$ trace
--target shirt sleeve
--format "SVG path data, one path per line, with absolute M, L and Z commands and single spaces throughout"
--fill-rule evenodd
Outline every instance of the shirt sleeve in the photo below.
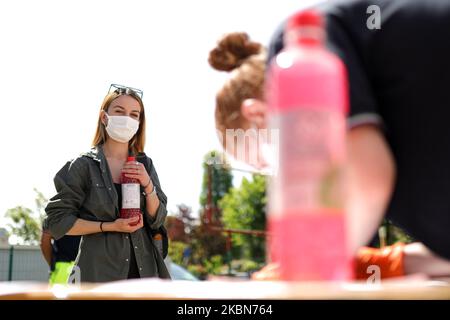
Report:
M 365 62 L 362 58 L 362 52 L 357 48 L 362 45 L 359 40 L 348 32 L 349 28 L 345 24 L 342 17 L 334 14 L 328 14 L 326 19 L 327 39 L 327 47 L 333 52 L 340 57 L 346 67 L 348 76 L 349 86 L 350 110 L 348 121 L 348 126 L 351 128 L 367 124 L 382 125 L 383 122 L 379 112 L 377 103 Z
M 275 56 L 283 49 L 283 42 L 285 22 L 282 22 L 278 27 L 272 36 L 268 46 L 268 53 L 267 64 L 271 64 L 270 63 Z
M 73 226 L 79 215 L 79 211 L 84 201 L 86 193 L 85 190 L 86 182 L 85 175 L 82 174 L 83 170 L 78 162 L 74 161 L 68 163 L 55 175 L 54 182 L 56 190 L 56 195 L 51 198 L 45 209 L 46 215 L 43 225 L 43 228 L 49 230 L 53 238 L 57 240 L 63 237 Z
M 150 168 L 150 177 L 156 189 L 156 193 L 158 197 L 160 203 L 156 212 L 155 217 L 151 217 L 147 211 L 146 206 L 144 206 L 145 216 L 149 225 L 151 229 L 156 230 L 160 228 L 164 224 L 167 214 L 167 197 L 161 188 L 160 182 L 155 168 L 151 159 L 147 158 L 148 163 Z

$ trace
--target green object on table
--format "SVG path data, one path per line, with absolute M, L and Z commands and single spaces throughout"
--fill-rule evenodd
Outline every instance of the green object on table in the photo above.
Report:
M 51 273 L 50 277 L 49 282 L 51 285 L 56 284 L 67 284 L 71 273 L 75 263 L 73 262 L 56 262 L 54 270 Z

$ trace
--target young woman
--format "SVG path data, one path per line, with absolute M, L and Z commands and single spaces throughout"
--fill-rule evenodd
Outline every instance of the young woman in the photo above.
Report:
M 216 95 L 215 121 L 224 148 L 227 152 L 236 157 L 236 148 L 240 148 L 250 152 L 256 152 L 258 157 L 249 157 L 257 160 L 247 163 L 255 167 L 260 168 L 269 163 L 260 149 L 266 141 L 259 141 L 253 142 L 243 139 L 237 141 L 246 145 L 227 144 L 228 140 L 224 138 L 227 129 L 267 129 L 267 109 L 264 99 L 264 83 L 266 64 L 266 51 L 261 44 L 251 41 L 246 33 L 230 33 L 221 39 L 209 55 L 209 64 L 217 70 L 231 72 L 230 77 Z M 387 278 L 410 274 L 422 273 L 431 277 L 450 276 L 450 261 L 439 257 L 432 252 L 421 243 L 416 243 L 405 245 L 401 243 L 380 249 L 361 247 L 372 235 L 372 229 L 368 226 L 380 222 L 372 221 L 363 221 L 359 223 L 362 218 L 352 214 L 352 218 L 358 219 L 358 230 L 350 230 L 358 235 L 352 237 L 355 250 L 355 273 L 358 279 L 366 279 L 371 275 L 367 273 L 367 267 L 371 265 L 378 265 L 381 270 L 381 278 Z M 388 191 L 388 185 L 383 189 L 372 175 L 365 175 L 366 165 L 373 163 L 367 159 L 374 151 L 376 156 L 385 150 L 385 146 L 381 141 L 376 130 L 372 124 L 359 123 L 351 127 L 348 139 L 350 164 L 360 178 L 356 179 L 350 178 L 353 186 L 352 197 L 358 199 L 362 199 L 363 206 L 359 205 L 350 207 L 349 211 L 358 211 L 364 209 L 368 211 L 377 206 L 372 205 L 371 201 L 382 202 Z M 278 275 L 277 265 L 270 264 L 260 272 L 254 275 L 254 279 L 276 279 Z M 379 170 L 387 172 L 389 168 L 383 168 L 384 159 L 379 159 Z M 365 187 L 361 188 L 362 181 Z M 366 156 L 360 157 L 361 153 Z
M 170 278 L 161 254 L 154 245 L 151 234 L 162 226 L 167 214 L 166 206 L 167 198 L 161 189 L 155 169 L 150 158 L 144 154 L 145 134 L 145 114 L 141 91 L 123 86 L 112 85 L 101 106 L 92 150 L 69 162 L 56 174 L 54 181 L 57 193 L 49 202 L 45 210 L 47 215 L 43 226 L 49 230 L 53 238 L 59 239 L 65 235 L 81 235 L 82 237 L 76 262 L 82 282 L 102 282 L 136 278 L 153 277 Z M 140 205 L 143 216 L 126 219 L 119 218 L 121 203 L 121 176 L 122 172 L 128 177 L 138 179 L 141 189 Z M 136 156 L 136 162 L 127 162 L 127 157 L 131 154 Z

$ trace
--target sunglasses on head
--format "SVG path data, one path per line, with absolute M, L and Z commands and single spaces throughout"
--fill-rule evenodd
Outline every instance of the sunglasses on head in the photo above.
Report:
M 121 85 L 117 84 L 111 84 L 109 89 L 108 94 L 112 92 L 114 92 L 120 94 L 128 94 L 133 93 L 138 96 L 141 100 L 143 96 L 143 91 L 139 89 L 134 88 Z

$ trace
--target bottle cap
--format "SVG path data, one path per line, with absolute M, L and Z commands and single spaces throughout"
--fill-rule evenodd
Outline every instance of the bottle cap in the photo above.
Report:
M 314 27 L 323 28 L 324 24 L 323 19 L 320 13 L 314 10 L 306 10 L 298 13 L 292 16 L 289 20 L 287 26 L 287 30 L 291 30 L 300 27 Z

